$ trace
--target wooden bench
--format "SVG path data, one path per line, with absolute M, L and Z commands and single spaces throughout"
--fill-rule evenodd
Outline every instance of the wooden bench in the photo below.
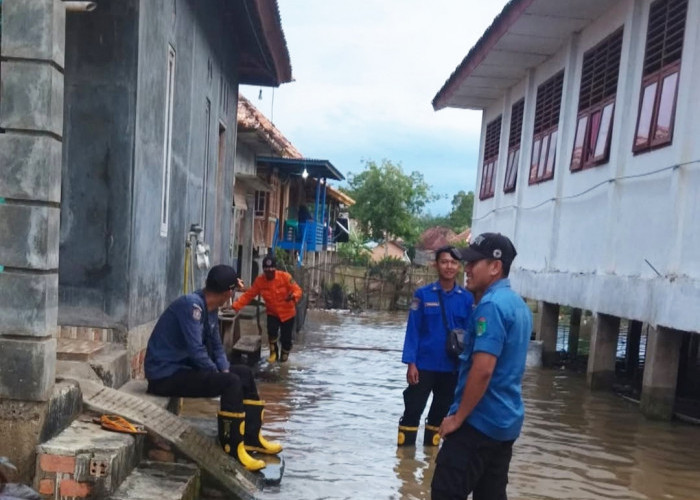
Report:
M 240 337 L 234 345 L 231 352 L 231 358 L 234 363 L 244 363 L 250 366 L 255 365 L 260 360 L 261 354 L 261 337 L 257 335 L 245 335 Z

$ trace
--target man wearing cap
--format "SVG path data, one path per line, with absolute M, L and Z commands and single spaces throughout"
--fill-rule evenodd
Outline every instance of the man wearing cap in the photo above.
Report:
M 269 442 L 263 438 L 260 432 L 264 402 L 260 400 L 251 370 L 246 366 L 229 364 L 223 349 L 218 328 L 218 309 L 230 300 L 234 289 L 242 284 L 232 267 L 218 264 L 209 271 L 204 289 L 180 297 L 171 303 L 158 320 L 148 342 L 145 359 L 145 374 L 148 381 L 148 392 L 161 396 L 176 397 L 221 397 L 218 418 L 219 441 L 226 452 L 235 458 L 249 470 L 259 470 L 265 466 L 265 462 L 251 457 L 247 451 L 256 451 L 268 454 L 278 454 L 283 448 L 277 443 Z
M 398 446 L 410 446 L 415 444 L 421 416 L 432 391 L 433 397 L 424 430 L 423 444 L 429 446 L 439 445 L 438 429 L 452 401 L 456 384 L 457 360 L 449 357 L 446 350 L 447 328 L 466 328 L 473 301 L 472 295 L 455 283 L 460 267 L 460 255 L 455 247 L 447 246 L 436 250 L 435 257 L 438 281 L 416 290 L 410 307 L 403 349 L 402 362 L 408 365 L 406 375 L 408 386 L 403 392 L 405 411 L 399 422 Z
M 523 422 L 522 380 L 532 325 L 531 310 L 510 287 L 508 276 L 512 262 L 517 253 L 511 241 L 505 236 L 495 233 L 485 233 L 476 237 L 470 246 L 462 252 L 467 278 L 467 289 L 473 293 L 477 304 L 468 323 L 464 351 L 460 357 L 460 367 L 454 401 L 440 427 L 440 434 L 445 440 L 438 454 L 432 484 L 432 500 L 465 499 L 472 491 L 474 500 L 505 500 L 513 443 L 520 433 Z
M 270 254 L 263 259 L 263 274 L 257 277 L 249 289 L 235 301 L 232 307 L 237 311 L 243 308 L 256 296 L 260 294 L 265 302 L 267 313 L 267 329 L 270 352 L 268 360 L 271 364 L 276 361 L 287 362 L 292 346 L 292 336 L 296 311 L 296 303 L 302 298 L 302 290 L 289 273 L 276 269 L 276 261 Z M 280 355 L 278 343 L 281 335 L 282 353 Z

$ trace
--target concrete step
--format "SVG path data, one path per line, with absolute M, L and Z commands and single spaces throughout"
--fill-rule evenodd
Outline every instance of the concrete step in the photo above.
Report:
M 34 488 L 47 498 L 85 497 L 94 498 L 106 498 L 114 492 L 140 460 L 144 440 L 142 435 L 131 435 L 104 430 L 97 424 L 91 422 L 88 417 L 81 417 L 55 437 L 37 446 L 36 472 L 34 480 Z
M 90 357 L 102 350 L 105 346 L 105 342 L 90 340 L 68 339 L 57 339 L 57 345 L 56 352 L 58 360 L 77 361 L 88 361 Z
M 135 469 L 131 473 L 122 484 L 108 499 L 113 500 L 195 500 L 199 498 L 200 484 L 200 471 L 196 466 L 188 464 L 144 461 Z
M 141 379 L 132 379 L 121 387 L 119 389 L 120 392 L 136 396 L 176 415 L 180 413 L 182 402 L 182 398 L 168 397 L 154 395 L 147 392 L 148 386 L 147 380 Z
M 119 388 L 129 381 L 130 377 L 130 364 L 127 350 L 119 344 L 109 343 L 102 350 L 94 354 L 88 361 L 90 365 L 107 387 L 115 388 Z

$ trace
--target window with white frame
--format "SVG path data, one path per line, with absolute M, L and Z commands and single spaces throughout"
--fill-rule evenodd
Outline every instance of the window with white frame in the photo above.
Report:
M 205 98 L 204 117 L 204 148 L 203 163 L 202 186 L 201 220 L 201 226 L 204 230 L 206 223 L 207 202 L 208 184 L 208 178 L 210 158 L 210 151 L 211 113 L 211 102 L 209 98 Z
M 494 196 L 495 188 L 495 175 L 498 159 L 501 126 L 502 120 L 502 116 L 500 116 L 488 124 L 486 130 L 484 153 L 484 159 L 482 167 L 482 171 L 480 191 L 480 201 Z
M 556 150 L 558 131 L 558 126 L 561 104 L 564 75 L 564 71 L 561 71 L 539 86 L 537 92 L 533 137 L 533 144 L 528 184 L 533 184 L 553 179 L 556 157 Z
M 167 71 L 165 99 L 163 154 L 162 183 L 161 213 L 160 226 L 160 235 L 164 237 L 168 235 L 168 226 L 170 187 L 171 176 L 172 144 L 173 109 L 174 95 L 175 67 L 175 49 L 169 45 L 168 48 Z
M 516 188 L 518 164 L 519 165 L 522 128 L 523 117 L 524 113 L 524 98 L 513 104 L 511 111 L 511 118 L 509 136 L 509 144 L 505 178 L 504 179 L 504 193 L 514 192 Z
M 639 109 L 633 151 L 639 153 L 672 144 L 680 68 L 688 3 L 688 0 L 655 0 L 650 6 Z
M 609 159 L 612 131 L 623 35 L 622 27 L 584 54 L 578 110 L 578 117 L 570 170 L 577 171 L 606 163 Z
M 255 191 L 255 206 L 254 208 L 256 217 L 264 217 L 266 214 L 266 210 L 268 201 L 268 197 L 269 193 L 265 191 Z

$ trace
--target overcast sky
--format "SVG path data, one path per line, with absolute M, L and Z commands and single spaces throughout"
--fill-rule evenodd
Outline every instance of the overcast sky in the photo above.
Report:
M 507 1 L 444 0 L 278 0 L 283 27 L 291 59 L 294 81 L 277 89 L 243 86 L 240 91 L 273 122 L 304 156 L 328 160 L 346 176 L 349 172 L 360 173 L 365 159 L 379 162 L 384 158 L 402 165 L 404 172 L 421 171 L 435 193 L 446 197 L 430 206 L 429 211 L 435 215 L 449 213 L 452 196 L 460 190 L 474 190 L 478 157 L 481 112 L 455 109 L 433 110 L 430 102 Z

